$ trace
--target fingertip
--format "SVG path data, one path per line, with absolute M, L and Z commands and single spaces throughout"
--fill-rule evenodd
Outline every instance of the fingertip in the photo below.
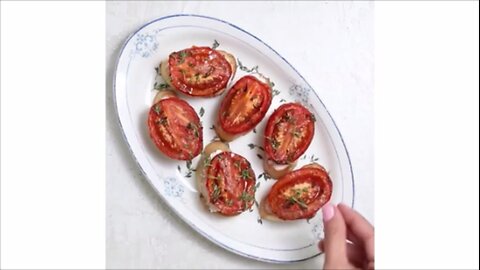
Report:
M 334 205 L 328 204 L 322 208 L 324 223 L 324 231 L 325 235 L 323 247 L 323 251 L 325 254 L 325 260 L 331 262 L 340 260 L 346 257 L 346 225 L 341 212 Z
M 319 241 L 321 242 L 318 243 L 318 247 L 321 252 L 324 252 L 324 240 L 323 239 Z
M 323 221 L 326 222 L 327 222 L 333 218 L 335 214 L 335 210 L 333 205 L 329 203 L 325 205 L 324 205 L 322 209 L 322 213 Z
M 350 206 L 345 203 L 342 202 L 337 205 L 338 208 L 343 208 L 352 209 Z

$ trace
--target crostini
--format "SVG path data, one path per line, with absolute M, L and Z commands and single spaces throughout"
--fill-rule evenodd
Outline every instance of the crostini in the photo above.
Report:
M 215 125 L 215 130 L 220 139 L 227 142 L 231 141 L 238 137 L 251 131 L 265 116 L 272 102 L 272 90 L 270 84 L 259 79 L 251 75 L 247 75 L 238 80 L 228 92 L 222 101 L 219 111 L 217 121 Z
M 284 221 L 302 219 L 309 219 L 313 217 L 321 207 L 330 200 L 332 193 L 332 182 L 327 172 L 322 166 L 316 163 L 312 163 L 294 171 L 290 172 L 275 182 L 268 194 L 262 201 L 260 205 L 260 214 L 263 219 L 274 221 Z
M 251 208 L 254 203 L 256 177 L 248 160 L 241 156 L 230 151 L 229 147 L 224 143 L 219 141 L 215 141 L 206 146 L 196 169 L 197 188 L 200 193 L 210 212 L 215 212 L 225 216 L 232 216 L 237 215 Z
M 154 97 L 154 103 L 149 110 L 147 123 L 150 137 L 153 142 L 158 149 L 169 158 L 177 160 L 190 160 L 199 155 L 203 147 L 203 128 L 198 115 L 192 107 L 185 101 L 177 97 L 174 92 L 167 90 L 162 90 Z
M 265 172 L 275 179 L 280 178 L 294 168 L 298 159 L 308 148 L 313 138 L 315 130 L 314 123 L 315 119 L 312 113 L 299 103 L 286 103 L 277 108 L 269 118 L 264 133 L 264 142 L 265 156 L 263 164 Z
M 159 69 L 161 75 L 167 84 L 176 90 L 190 96 L 205 97 L 211 97 L 219 95 L 226 89 L 228 83 L 233 77 L 236 70 L 236 60 L 233 55 L 224 51 L 216 50 L 209 47 L 198 47 L 195 46 L 171 53 L 167 59 L 161 62 Z

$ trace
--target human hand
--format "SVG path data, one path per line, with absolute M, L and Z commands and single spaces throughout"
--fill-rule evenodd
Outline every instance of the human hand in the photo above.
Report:
M 336 207 L 330 204 L 326 204 L 322 209 L 325 237 L 319 244 L 319 248 L 324 252 L 325 258 L 324 269 L 374 269 L 374 228 L 369 222 L 358 213 L 344 204 L 340 204 Z

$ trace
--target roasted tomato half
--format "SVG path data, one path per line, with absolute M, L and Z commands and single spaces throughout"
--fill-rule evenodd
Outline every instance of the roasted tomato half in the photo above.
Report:
M 208 47 L 194 47 L 186 49 L 170 54 L 168 62 L 169 69 L 172 86 L 179 91 L 191 96 L 214 96 L 220 91 L 226 88 L 228 82 L 232 74 L 232 70 L 231 66 L 222 54 Z
M 223 152 L 210 159 L 205 160 L 205 174 L 206 179 L 205 183 L 208 195 L 208 202 L 211 206 L 211 209 L 227 216 L 236 215 L 252 207 L 255 199 L 255 187 L 256 178 L 249 162 L 243 157 L 237 154 L 230 152 Z
M 300 169 L 290 172 L 278 180 L 273 186 L 267 197 L 268 203 L 272 212 L 279 218 L 284 220 L 307 219 L 312 218 L 316 213 L 325 203 L 329 201 L 332 193 L 332 183 L 328 174 L 323 167 L 317 164 L 306 166 Z
M 313 139 L 314 131 L 314 116 L 303 106 L 297 103 L 288 103 L 280 106 L 270 117 L 265 130 L 264 147 L 267 158 L 274 161 L 278 164 L 287 164 L 296 161 L 307 149 Z
M 200 153 L 203 147 L 203 129 L 198 116 L 193 108 L 185 101 L 176 97 L 171 97 L 162 99 L 152 106 L 149 112 L 148 120 L 148 124 L 150 136 L 159 150 L 169 157 L 178 160 L 191 160 Z
M 272 94 L 271 87 L 267 84 L 260 81 L 253 76 L 247 75 L 238 80 L 232 88 L 228 92 L 221 104 L 219 115 L 219 123 L 224 131 L 230 134 L 238 134 L 246 132 L 252 129 L 263 119 L 271 104 L 272 98 Z

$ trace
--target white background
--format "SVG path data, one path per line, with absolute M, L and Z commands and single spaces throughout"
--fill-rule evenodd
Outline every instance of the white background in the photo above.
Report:
M 330 2 L 304 3 L 280 2 L 245 2 L 235 3 L 209 2 L 171 2 L 167 3 L 151 2 L 107 2 L 107 52 L 107 161 L 107 258 L 107 267 L 120 268 L 130 267 L 135 268 L 186 268 L 190 267 L 207 268 L 307 268 L 318 269 L 322 264 L 321 257 L 298 264 L 283 266 L 273 265 L 254 261 L 232 254 L 213 244 L 195 232 L 170 211 L 145 180 L 130 154 L 117 123 L 113 106 L 111 84 L 115 62 L 122 46 L 128 36 L 144 24 L 159 17 L 180 13 L 189 13 L 213 16 L 233 23 L 257 36 L 275 49 L 295 67 L 317 91 L 332 115 L 342 133 L 351 156 L 356 182 L 355 208 L 373 222 L 373 16 L 373 3 Z
M 103 3 L 19 3 L 1 1 L 1 268 L 105 268 L 105 106 L 109 103 L 105 99 L 105 8 Z M 375 180 L 376 268 L 478 268 L 478 1 L 457 3 L 441 2 L 375 3 Z M 304 41 L 293 48 L 283 48 L 283 29 L 271 28 L 259 32 L 242 24 L 243 20 L 267 23 L 270 15 L 258 16 L 243 15 L 230 20 L 262 38 L 286 57 L 315 88 L 316 72 L 304 68 L 304 61 L 314 61 L 295 55 L 308 52 L 303 49 L 310 33 L 303 28 L 293 27 L 288 37 Z M 224 252 L 205 254 L 211 244 L 205 243 L 172 215 L 166 213 L 162 220 L 168 220 L 187 235 L 176 234 L 183 245 L 181 260 L 187 260 L 194 244 L 204 249 L 200 258 L 214 263 L 218 260 L 240 260 L 237 256 Z M 145 196 L 133 198 L 145 205 L 148 212 L 165 212 L 165 208 L 139 179 L 132 178 L 131 191 Z M 329 106 L 336 101 L 322 96 L 337 122 L 345 121 L 336 115 L 348 115 L 346 108 Z M 344 135 L 349 136 L 351 126 L 339 126 Z M 287 25 L 296 25 L 302 14 Z M 146 228 L 156 227 L 159 223 L 144 224 Z M 143 256 L 138 250 L 131 249 L 129 253 Z M 287 3 L 293 13 L 297 4 Z M 267 39 L 269 31 L 277 33 Z M 315 14 L 321 14 L 320 10 L 310 10 Z M 142 227 L 135 234 L 142 235 Z

